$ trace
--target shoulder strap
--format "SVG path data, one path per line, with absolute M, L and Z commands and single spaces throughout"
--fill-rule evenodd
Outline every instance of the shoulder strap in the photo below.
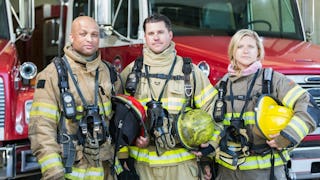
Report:
M 73 135 L 68 134 L 67 131 L 65 123 L 66 109 L 64 104 L 63 106 L 63 115 L 60 116 L 58 128 L 58 141 L 61 145 L 62 143 L 63 151 L 63 159 L 62 159 L 65 169 L 66 173 L 71 173 L 72 171 L 72 166 L 75 160 L 76 152 L 73 142 L 69 139 L 73 139 Z M 55 57 L 53 60 L 54 64 L 55 64 L 58 75 L 58 85 L 60 89 L 61 96 L 66 93 L 68 94 L 69 87 L 67 70 L 65 65 L 60 57 Z M 62 96 L 61 99 L 63 99 Z
M 109 70 L 110 74 L 111 83 L 114 84 L 117 80 L 117 74 L 118 76 L 117 71 L 115 68 L 110 62 L 103 60 L 101 61 L 104 63 L 105 63 Z
M 134 65 L 132 71 L 134 71 L 138 73 L 141 73 L 141 70 L 143 66 L 143 56 L 140 56 L 135 60 Z
M 68 89 L 69 89 L 68 79 L 68 75 L 67 70 L 61 58 L 57 57 L 56 56 L 53 60 L 54 64 L 55 64 L 58 75 L 58 85 L 60 89 L 60 92 L 62 92 Z
M 273 92 L 272 81 L 273 74 L 273 70 L 270 66 L 269 68 L 266 68 L 265 67 L 263 76 L 262 81 L 262 94 L 271 94 Z
M 226 86 L 227 88 L 227 83 L 229 78 L 229 74 L 228 73 L 224 75 L 220 82 L 218 90 L 219 91 L 218 98 L 220 99 L 224 99 L 224 97 L 226 93 L 227 89 Z

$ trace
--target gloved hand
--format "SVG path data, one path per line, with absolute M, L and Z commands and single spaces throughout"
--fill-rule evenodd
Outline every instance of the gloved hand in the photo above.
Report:
M 156 127 L 154 131 L 156 147 L 157 147 L 157 151 L 158 155 L 160 155 L 166 150 L 168 150 L 174 148 L 176 144 L 175 140 L 171 132 L 172 132 L 172 122 L 171 124 L 168 118 L 167 112 L 164 108 L 164 112 L 162 118 L 161 116 L 162 123 L 163 121 L 162 126 L 158 127 Z
M 99 149 L 99 143 L 95 135 L 93 136 L 95 137 L 91 137 L 90 133 L 88 133 L 86 138 L 85 141 L 83 152 L 84 156 L 90 164 L 91 165 L 97 167 L 101 166 L 99 156 L 100 147 Z M 97 132 L 93 132 L 94 135 Z
M 210 144 L 206 147 L 200 147 L 199 151 L 201 152 L 202 156 L 206 156 L 211 153 L 214 152 L 214 149 L 212 145 Z
M 121 172 L 118 176 L 117 175 L 118 180 L 139 180 L 139 176 L 138 175 L 136 172 L 134 165 L 134 159 L 132 158 L 128 158 L 124 159 L 119 159 L 121 164 L 123 168 L 122 174 Z
M 65 172 L 64 174 L 64 169 L 65 168 L 56 166 L 51 168 L 50 168 L 43 173 L 42 176 L 43 179 L 58 180 L 62 180 L 66 179 L 64 177 Z
M 201 144 L 199 150 L 197 151 L 192 151 L 192 153 L 198 157 L 202 157 L 206 156 L 211 153 L 215 151 L 214 147 L 210 144 L 208 143 L 204 143 L 206 144 Z

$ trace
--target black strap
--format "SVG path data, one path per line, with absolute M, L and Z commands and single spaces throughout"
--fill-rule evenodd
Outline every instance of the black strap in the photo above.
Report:
M 271 68 L 265 68 L 264 71 L 264 73 L 262 81 L 263 81 L 262 84 L 262 94 L 271 94 L 273 92 L 272 83 L 273 69 Z
M 172 75 L 174 67 L 176 63 L 176 58 L 177 60 L 176 55 L 173 62 L 173 63 L 171 67 L 167 78 L 164 84 L 160 94 L 157 101 L 160 102 L 162 98 L 164 91 L 165 88 L 168 82 Z M 147 77 L 148 85 L 149 83 L 150 92 L 152 100 L 154 100 L 151 89 L 151 85 L 149 75 L 148 77 L 149 73 L 148 67 L 149 66 L 145 65 L 145 70 Z
M 79 87 L 77 82 L 74 76 L 71 68 L 67 60 L 66 59 L 65 55 L 63 58 L 63 62 L 64 62 L 66 66 L 72 80 L 80 97 L 82 102 L 85 108 L 86 107 L 88 106 L 87 102 L 84 97 L 82 92 Z M 98 93 L 98 89 L 100 88 L 98 88 L 99 84 L 98 82 L 99 74 L 99 70 L 97 67 L 96 71 L 95 80 L 95 96 L 94 105 L 97 106 Z
M 58 75 L 58 85 L 60 89 L 60 92 L 67 91 L 65 90 L 69 89 L 68 76 L 67 71 L 61 59 L 62 58 L 55 57 L 53 61 L 56 67 L 56 68 Z
M 106 63 L 106 67 L 107 66 L 109 70 L 110 78 L 112 86 L 111 92 L 113 96 L 114 94 L 115 96 L 115 90 L 114 83 L 117 81 L 118 77 L 118 73 L 114 66 L 108 62 L 103 60 L 102 61 L 105 65 Z
M 255 74 L 251 82 L 245 98 L 245 103 L 243 107 L 242 108 L 239 118 L 239 120 L 242 120 L 242 117 L 245 110 L 249 102 L 249 98 L 250 96 L 254 85 L 260 70 L 258 70 Z M 232 111 L 233 111 L 231 119 L 232 118 L 233 120 L 234 108 L 234 102 L 232 86 L 232 81 L 230 81 L 230 91 L 231 103 Z
M 66 174 L 67 173 L 71 173 L 72 171 L 72 167 L 75 160 L 76 152 L 73 142 L 74 136 L 69 134 L 68 133 L 66 126 L 64 111 L 62 109 L 58 127 L 58 142 L 63 145 L 62 146 L 63 150 L 62 155 L 63 158 L 62 161 L 64 165 Z M 56 68 L 58 75 L 58 85 L 60 89 L 60 93 L 62 93 L 68 90 L 69 88 L 67 71 L 61 58 L 56 57 L 53 61 L 56 67 Z

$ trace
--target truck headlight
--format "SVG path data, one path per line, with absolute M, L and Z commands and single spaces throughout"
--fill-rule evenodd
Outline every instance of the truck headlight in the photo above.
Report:
M 27 124 L 29 124 L 30 118 L 30 114 L 32 103 L 34 101 L 30 100 L 27 100 L 25 103 L 25 120 Z
M 197 66 L 198 66 L 201 71 L 208 77 L 209 77 L 210 72 L 210 68 L 209 64 L 205 61 L 200 61 Z

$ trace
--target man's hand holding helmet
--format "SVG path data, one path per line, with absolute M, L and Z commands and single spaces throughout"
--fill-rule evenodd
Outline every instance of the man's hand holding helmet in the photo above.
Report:
M 136 146 L 140 148 L 146 148 L 149 144 L 149 137 L 147 137 L 139 136 L 136 140 Z

